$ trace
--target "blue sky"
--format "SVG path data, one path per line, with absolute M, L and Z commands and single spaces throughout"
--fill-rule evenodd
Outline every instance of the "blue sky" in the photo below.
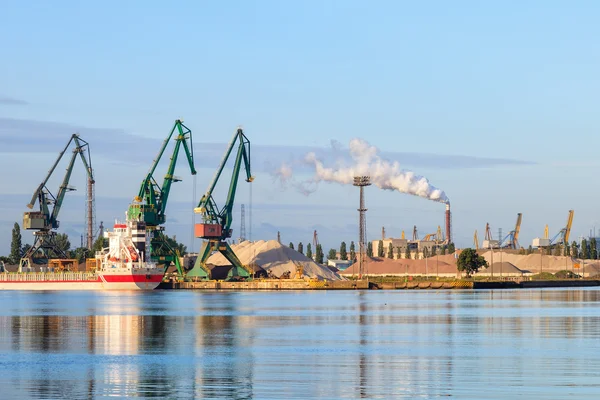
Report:
M 0 18 L 0 169 L 0 254 L 8 252 L 12 223 L 20 221 L 28 200 L 71 133 L 78 131 L 90 143 L 97 177 L 97 220 L 111 221 L 122 216 L 175 118 L 183 118 L 193 132 L 198 166 L 197 197 L 206 189 L 220 156 L 236 127 L 242 124 L 254 147 L 253 239 L 272 239 L 280 230 L 284 241 L 310 241 L 315 228 L 326 248 L 339 245 L 340 240 L 357 240 L 357 193 L 352 187 L 321 183 L 317 192 L 307 197 L 274 181 L 270 172 L 284 160 L 298 158 L 311 149 L 329 149 L 332 139 L 347 146 L 351 138 L 364 138 L 402 166 L 428 178 L 432 184 L 445 190 L 452 202 L 455 239 L 459 246 L 470 246 L 475 228 L 482 238 L 486 221 L 496 230 L 510 231 L 518 212 L 523 212 L 521 244 L 528 245 L 549 223 L 551 235 L 564 226 L 569 208 L 575 210 L 573 237 L 586 234 L 600 222 L 596 210 L 597 142 L 600 51 L 597 2 L 531 1 L 466 1 L 446 2 L 360 1 L 153 2 L 82 2 L 4 1 Z M 421 234 L 432 232 L 443 222 L 443 205 L 402 194 L 370 188 L 367 193 L 369 238 L 378 238 L 382 224 L 392 237 L 417 225 Z M 192 246 L 191 231 L 193 178 L 174 187 L 168 212 L 167 230 Z M 62 225 L 76 243 L 83 219 L 83 175 L 81 167 L 72 180 L 81 190 L 69 195 L 61 214 Z M 247 185 L 241 185 L 237 203 L 250 203 Z M 188 176 L 182 159 L 177 174 Z M 311 171 L 299 170 L 300 176 L 309 177 Z

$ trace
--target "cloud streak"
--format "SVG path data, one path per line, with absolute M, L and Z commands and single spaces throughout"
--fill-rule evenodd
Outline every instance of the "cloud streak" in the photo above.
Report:
M 150 165 L 162 143 L 162 139 L 149 138 L 133 134 L 122 129 L 100 128 L 93 128 L 65 123 L 20 119 L 0 118 L 0 153 L 30 153 L 34 152 L 57 153 L 72 133 L 80 133 L 82 138 L 89 142 L 93 158 L 99 156 L 116 162 L 143 165 Z M 307 153 L 314 153 L 317 158 L 325 160 L 333 158 L 346 162 L 351 162 L 351 156 L 343 151 L 343 147 L 338 141 L 331 141 L 330 147 L 262 145 L 252 141 L 252 159 L 253 172 L 273 173 L 276 168 L 284 163 L 294 166 L 294 172 L 310 173 L 312 168 L 304 163 L 304 158 Z M 383 159 L 400 162 L 407 168 L 429 168 L 452 169 L 483 168 L 511 165 L 531 165 L 536 164 L 528 161 L 510 159 L 418 153 L 381 151 L 378 155 Z M 202 143 L 194 141 L 195 160 L 198 168 L 206 167 L 213 168 L 220 162 L 227 143 Z M 170 121 L 165 121 L 165 136 L 169 127 Z M 224 139 L 230 137 L 228 132 L 223 132 Z M 252 140 L 252 132 L 247 133 Z
M 0 94 L 0 104 L 9 105 L 28 105 L 29 103 L 23 100 L 18 99 L 6 96 L 1 96 Z

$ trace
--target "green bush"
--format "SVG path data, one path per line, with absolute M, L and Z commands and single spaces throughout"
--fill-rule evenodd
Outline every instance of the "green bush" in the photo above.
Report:
M 531 279 L 534 280 L 556 280 L 557 278 L 552 273 L 546 272 L 541 272 L 543 273 L 536 274 L 531 276 Z
M 580 278 L 580 275 L 576 274 L 571 271 L 567 270 L 563 270 L 559 271 L 554 274 L 557 279 L 569 279 Z

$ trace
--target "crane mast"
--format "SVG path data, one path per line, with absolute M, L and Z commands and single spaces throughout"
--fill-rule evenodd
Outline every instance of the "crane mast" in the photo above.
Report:
M 211 254 L 218 251 L 231 263 L 232 267 L 229 273 L 229 279 L 251 279 L 254 271 L 249 267 L 243 265 L 225 240 L 232 237 L 231 225 L 233 221 L 233 210 L 238 181 L 243 162 L 246 173 L 246 182 L 252 182 L 255 178 L 251 175 L 250 152 L 250 142 L 241 128 L 238 128 L 233 137 L 207 190 L 200 200 L 194 212 L 200 214 L 203 222 L 195 225 L 195 236 L 205 240 L 193 268 L 188 272 L 187 277 L 205 279 L 210 279 L 211 273 L 206 263 Z M 233 171 L 226 200 L 221 210 L 213 198 L 213 192 L 223 172 L 225 166 L 237 143 L 238 146 L 233 167 Z
M 166 209 L 172 183 L 182 181 L 174 173 L 179 154 L 182 146 L 190 168 L 191 176 L 196 174 L 193 156 L 192 133 L 190 129 L 184 125 L 182 120 L 177 119 L 169 135 L 165 139 L 148 173 L 142 182 L 138 194 L 130 205 L 127 214 L 128 219 L 140 221 L 146 223 L 146 229 L 152 232 L 151 243 L 151 253 L 152 259 L 164 265 L 166 271 L 172 261 L 177 268 L 179 275 L 183 276 L 183 272 L 177 251 L 168 243 L 163 233 L 166 220 Z M 164 154 L 166 149 L 174 135 L 175 144 L 165 176 L 160 186 L 154 176 L 158 165 Z
M 58 218 L 66 193 L 75 190 L 69 183 L 76 159 L 79 156 L 83 163 L 90 183 L 95 184 L 89 147 L 89 143 L 79 137 L 79 134 L 73 134 L 57 158 L 43 181 L 34 192 L 31 200 L 26 206 L 32 210 L 37 200 L 39 211 L 24 212 L 23 227 L 28 230 L 34 230 L 34 243 L 23 256 L 20 261 L 19 269 L 30 268 L 37 260 L 46 260 L 52 257 L 67 259 L 66 252 L 57 245 L 56 238 L 56 230 L 60 225 Z M 55 197 L 46 186 L 49 180 L 71 143 L 75 143 L 66 171 Z M 52 210 L 49 209 L 52 204 Z

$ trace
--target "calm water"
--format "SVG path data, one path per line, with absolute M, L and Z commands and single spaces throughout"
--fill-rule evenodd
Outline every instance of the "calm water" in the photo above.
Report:
M 569 290 L 461 291 L 224 292 L 201 292 L 181 291 L 76 293 L 0 292 L 0 398 L 96 398 L 129 396 L 169 398 L 252 399 L 425 398 L 448 397 L 459 398 L 600 399 L 600 290 Z

